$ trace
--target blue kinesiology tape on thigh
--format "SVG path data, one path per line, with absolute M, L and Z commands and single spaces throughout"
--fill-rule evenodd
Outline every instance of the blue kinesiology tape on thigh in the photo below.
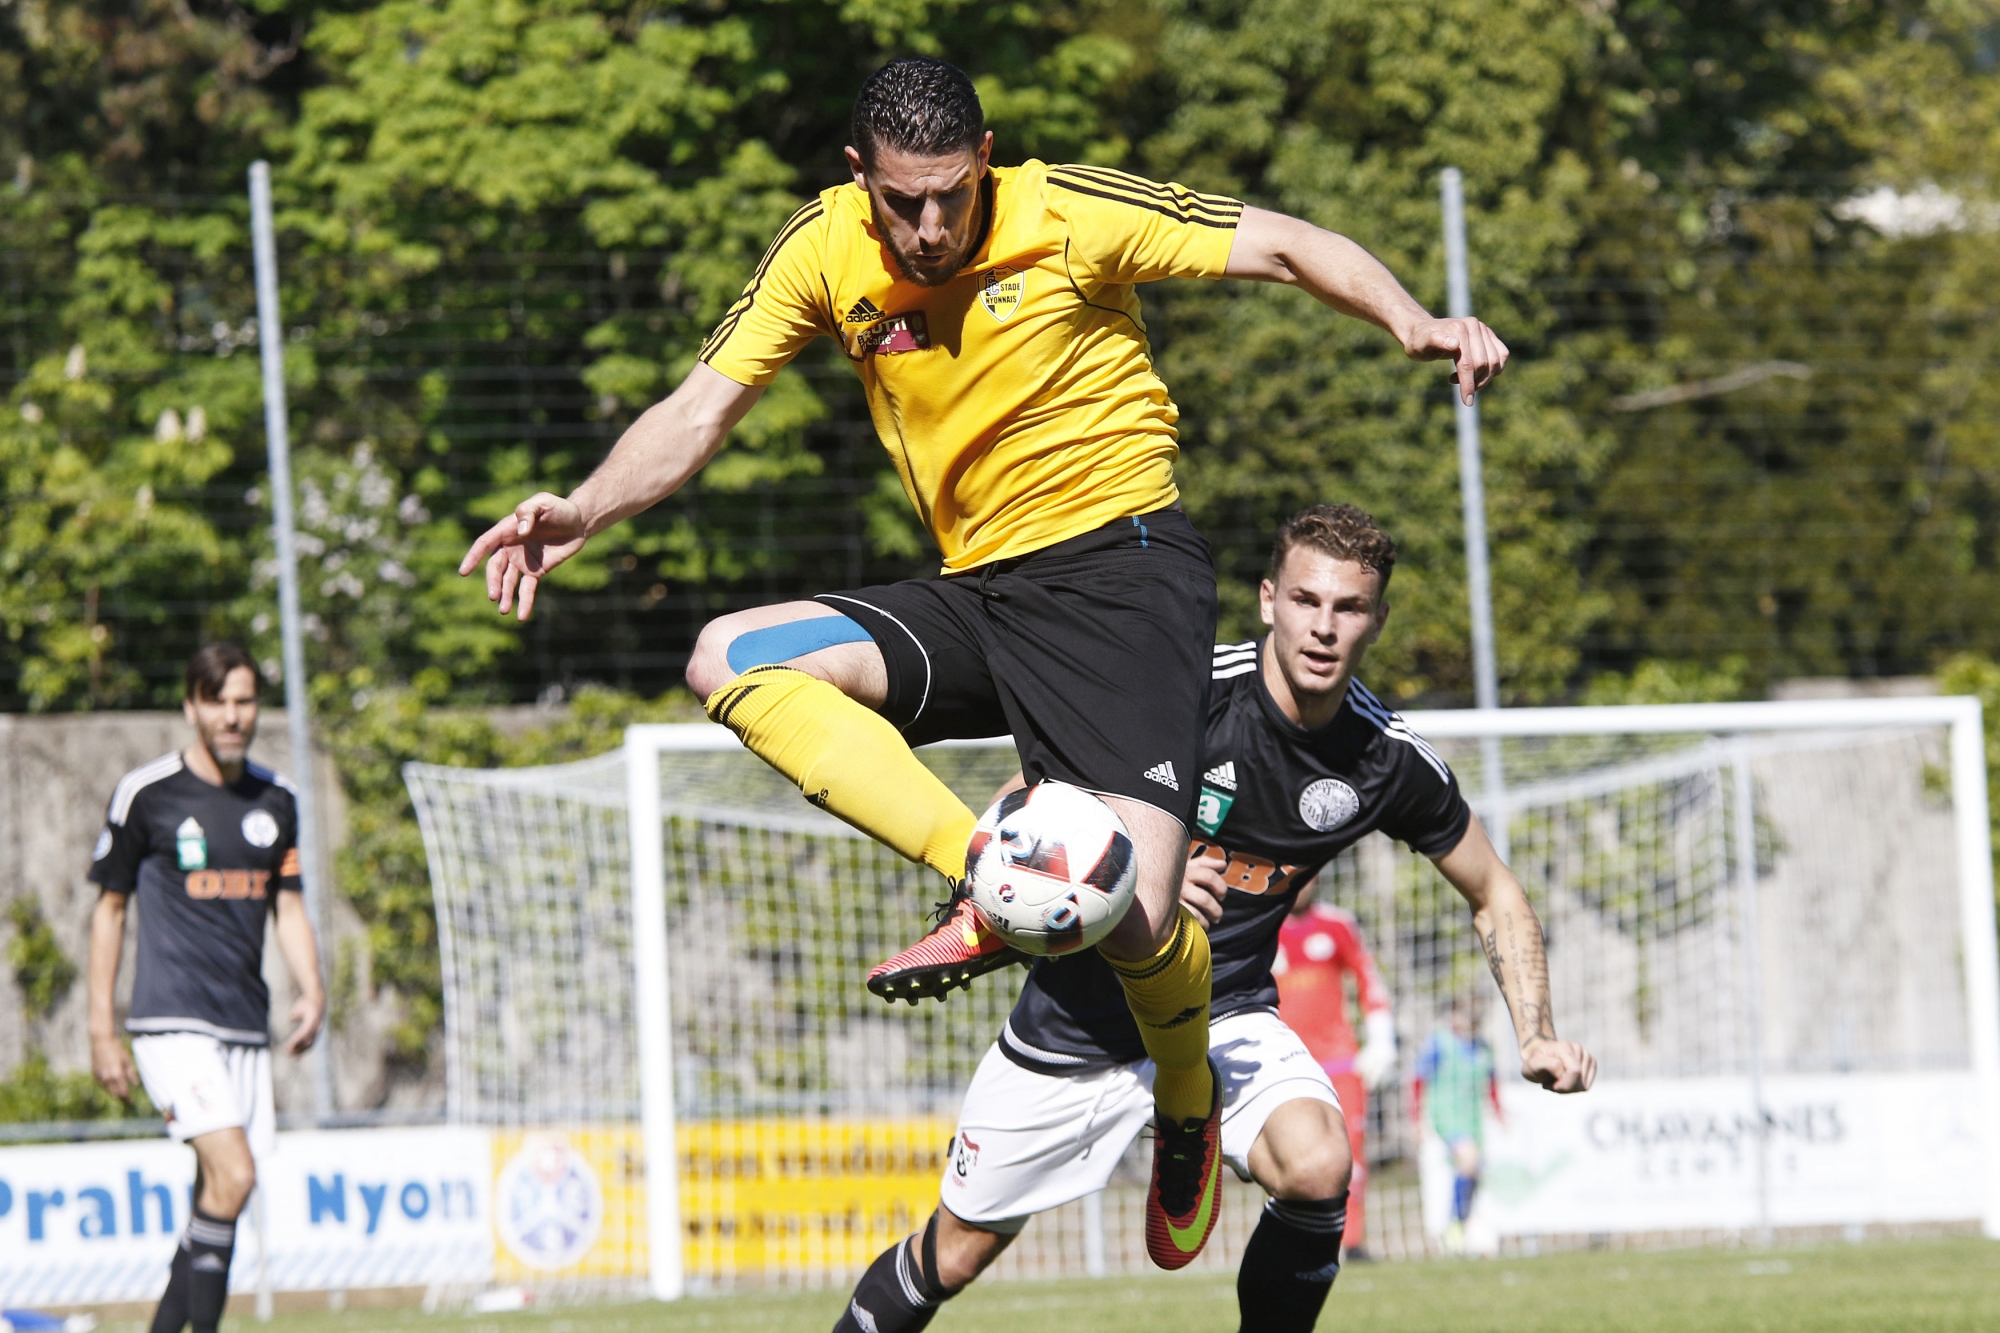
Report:
M 733 640 L 725 653 L 730 669 L 738 674 L 756 667 L 780 664 L 819 650 L 845 643 L 871 641 L 872 636 L 857 622 L 844 615 L 808 618 L 746 632 Z

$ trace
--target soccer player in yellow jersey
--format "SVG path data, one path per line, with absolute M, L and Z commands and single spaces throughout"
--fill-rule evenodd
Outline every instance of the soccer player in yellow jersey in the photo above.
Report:
M 537 493 L 474 542 L 460 572 L 485 562 L 489 596 L 526 619 L 540 578 L 601 530 L 670 496 L 704 466 L 782 367 L 816 336 L 836 339 L 862 379 L 878 433 L 943 557 L 943 576 L 728 614 L 703 629 L 686 676 L 710 712 L 819 805 L 946 877 L 954 891 L 938 929 L 869 975 L 871 991 L 915 1003 L 1018 958 L 981 924 L 961 886 L 974 815 L 911 752 L 934 739 L 1012 734 L 1028 780 L 1060 779 L 1099 793 L 1126 822 L 1138 856 L 1138 898 L 1098 951 L 1112 964 L 1157 1070 L 1155 1178 L 1148 1205 L 1148 1250 L 1163 1267 L 1184 1266 L 1215 1222 L 1220 1091 L 1207 1060 L 1209 949 L 1200 921 L 1177 901 L 1201 763 L 1215 614 L 1215 579 L 1206 546 L 1181 511 L 1173 476 L 1177 411 L 1152 367 L 1136 284 L 1170 277 L 1245 278 L 1300 286 L 1334 310 L 1378 324 L 1418 360 L 1450 360 L 1467 401 L 1505 366 L 1507 348 L 1478 320 L 1435 320 L 1359 245 L 1299 220 L 1107 169 L 1039 163 L 997 169 L 976 93 L 964 73 L 939 60 L 906 57 L 878 69 L 858 94 L 847 158 L 854 182 L 825 191 L 789 219 L 679 388 L 633 424 L 596 472 L 567 498 Z

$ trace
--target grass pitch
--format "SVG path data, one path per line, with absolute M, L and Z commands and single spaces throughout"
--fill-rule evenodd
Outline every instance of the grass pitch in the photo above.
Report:
M 1976 1240 L 1945 1240 L 1763 1252 L 1699 1251 L 1656 1254 L 1580 1254 L 1524 1260 L 1355 1265 L 1342 1273 L 1319 1327 L 1349 1333 L 1575 1333 L 1579 1329 L 1645 1333 L 1984 1333 L 2000 1328 L 2000 1244 Z M 1150 1278 L 978 1285 L 946 1307 L 931 1327 L 939 1333 L 1079 1333 L 1128 1328 L 1150 1333 L 1227 1333 L 1238 1328 L 1233 1285 L 1226 1277 L 1158 1275 Z M 844 1306 L 845 1291 L 695 1299 L 675 1306 L 619 1305 L 480 1316 L 367 1311 L 284 1316 L 272 1326 L 273 1333 L 702 1333 L 826 1333 Z M 237 1333 L 255 1326 L 232 1319 Z

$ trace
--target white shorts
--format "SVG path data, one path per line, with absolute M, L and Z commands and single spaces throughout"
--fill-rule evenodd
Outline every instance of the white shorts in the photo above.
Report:
M 1057 1075 L 1037 1073 L 1014 1063 L 996 1044 L 984 1055 L 966 1095 L 941 1188 L 942 1201 L 954 1216 L 983 1228 L 1008 1234 L 1019 1231 L 1029 1217 L 1105 1188 L 1121 1155 L 1154 1115 L 1151 1060 Z M 1210 1025 L 1210 1052 L 1223 1075 L 1225 1097 L 1220 1136 L 1223 1157 L 1242 1179 L 1249 1180 L 1248 1155 L 1272 1113 L 1286 1101 L 1309 1098 L 1339 1109 L 1339 1101 L 1325 1072 L 1293 1031 L 1275 1013 L 1254 1011 L 1230 1016 Z
M 228 1043 L 202 1033 L 174 1032 L 134 1036 L 132 1051 L 146 1093 L 165 1116 L 172 1139 L 183 1141 L 220 1129 L 243 1128 L 254 1157 L 266 1157 L 275 1143 L 275 1117 L 271 1068 L 268 1047 Z

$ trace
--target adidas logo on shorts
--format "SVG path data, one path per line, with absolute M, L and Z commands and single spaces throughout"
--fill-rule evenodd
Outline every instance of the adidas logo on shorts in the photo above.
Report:
M 1210 769 L 1203 776 L 1203 781 L 1219 789 L 1234 792 L 1237 788 L 1238 784 L 1232 760 Z
M 1172 763 L 1168 760 L 1154 766 L 1143 773 L 1141 777 L 1161 784 L 1176 792 L 1180 790 L 1180 785 Z

